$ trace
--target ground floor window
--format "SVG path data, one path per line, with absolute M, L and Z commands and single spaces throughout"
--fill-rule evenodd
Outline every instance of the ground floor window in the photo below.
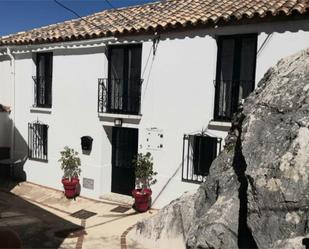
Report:
M 37 122 L 33 123 L 29 123 L 28 126 L 28 157 L 29 159 L 46 161 L 48 160 L 48 125 Z
M 184 135 L 183 144 L 183 149 L 182 172 L 182 181 L 194 182 L 199 183 L 204 181 L 206 176 L 209 174 L 209 170 L 211 165 L 213 161 L 217 156 L 221 149 L 221 144 L 222 140 L 221 138 L 213 137 L 202 134 L 197 134 L 195 135 Z

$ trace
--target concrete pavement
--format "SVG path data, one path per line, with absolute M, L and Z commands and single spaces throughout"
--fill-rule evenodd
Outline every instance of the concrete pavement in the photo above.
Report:
M 78 197 L 74 200 L 65 198 L 62 192 L 27 182 L 23 182 L 18 184 L 13 182 L 6 182 L 0 179 L 0 233 L 9 230 L 14 231 L 19 237 L 24 248 L 49 248 L 88 249 L 100 248 L 115 249 L 125 249 L 130 242 L 126 240 L 126 234 L 130 228 L 138 221 L 154 214 L 155 210 L 140 214 L 126 205 L 109 201 L 99 201 Z M 85 210 L 80 218 L 70 216 L 80 210 Z M 134 249 L 146 249 L 141 245 L 133 244 Z M 86 211 L 96 214 L 88 218 L 82 215 L 92 214 Z

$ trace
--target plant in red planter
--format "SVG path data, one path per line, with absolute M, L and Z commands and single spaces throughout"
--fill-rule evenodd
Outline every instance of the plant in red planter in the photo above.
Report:
M 141 153 L 138 154 L 137 158 L 133 160 L 133 165 L 135 169 L 136 187 L 137 188 L 132 191 L 132 194 L 135 200 L 134 207 L 137 211 L 141 212 L 145 212 L 146 211 L 150 208 L 151 204 L 151 198 L 152 192 L 150 188 L 151 185 L 155 184 L 157 180 L 154 178 L 157 174 L 157 172 L 153 171 L 153 159 L 151 155 L 148 151 L 145 155 Z
M 68 198 L 73 198 L 77 195 L 79 194 L 80 185 L 79 184 L 79 180 L 78 178 L 81 172 L 80 165 L 81 167 L 81 162 L 77 152 L 67 146 L 65 146 L 63 151 L 60 152 L 61 156 L 61 158 L 57 161 L 61 162 L 61 168 L 64 172 L 64 174 L 62 180 L 65 192 L 65 196 Z

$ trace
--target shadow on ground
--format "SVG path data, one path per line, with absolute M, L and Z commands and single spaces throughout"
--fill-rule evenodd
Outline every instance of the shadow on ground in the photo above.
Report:
M 0 151 L 0 248 L 59 248 L 63 242 L 65 238 L 72 238 L 77 237 L 84 232 L 84 228 L 68 221 L 32 203 L 27 200 L 16 195 L 11 192 L 21 181 L 25 181 L 27 177 L 23 168 L 27 159 L 28 151 L 27 143 L 19 131 L 15 127 L 14 134 L 14 138 L 15 144 L 13 157 L 11 157 L 10 148 L 6 146 L 10 143 L 4 139 L 8 140 L 11 126 L 11 121 L 8 115 L 6 117 L 2 117 L 2 121 L 6 123 L 6 127 L 2 127 Z M 7 133 L 7 137 L 3 136 Z
M 83 232 L 83 227 L 77 225 L 68 221 L 37 206 L 22 198 L 15 195 L 9 191 L 11 187 L 19 183 L 10 181 L 7 179 L 0 178 L 0 238 L 4 236 L 7 237 L 3 240 L 0 240 L 0 248 L 13 248 L 9 245 L 16 245 L 15 241 L 7 241 L 17 239 L 13 237 L 9 239 L 6 235 L 9 230 L 18 236 L 21 242 L 23 248 L 59 248 L 66 237 L 67 238 L 75 238 L 74 233 L 79 234 Z

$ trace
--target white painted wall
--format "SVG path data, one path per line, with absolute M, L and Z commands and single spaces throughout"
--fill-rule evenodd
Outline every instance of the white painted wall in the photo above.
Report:
M 213 79 L 215 79 L 217 43 L 213 37 L 218 34 L 259 33 L 258 46 L 262 44 L 267 34 L 274 33 L 266 46 L 258 56 L 257 61 L 256 79 L 259 81 L 269 67 L 275 64 L 277 60 L 306 47 L 309 41 L 308 21 L 298 21 L 296 22 L 233 27 L 224 27 L 215 29 L 190 32 L 190 39 L 187 33 L 170 34 L 163 36 L 152 64 L 152 55 L 145 70 L 142 97 L 142 118 L 140 124 L 135 125 L 124 123 L 124 126 L 139 127 L 139 152 L 147 152 L 147 129 L 156 128 L 163 131 L 163 148 L 159 150 L 150 150 L 154 157 L 155 169 L 158 173 L 158 183 L 152 187 L 155 207 L 161 207 L 180 195 L 185 191 L 196 189 L 199 185 L 181 182 L 182 141 L 184 133 L 194 133 L 206 128 L 213 115 L 214 91 Z M 39 120 L 49 125 L 49 162 L 45 163 L 28 160 L 24 166 L 27 176 L 27 180 L 59 189 L 63 189 L 60 181 L 62 174 L 58 161 L 59 151 L 66 145 L 72 147 L 80 152 L 82 164 L 82 177 L 87 177 L 95 180 L 94 190 L 82 189 L 82 195 L 97 198 L 103 194 L 111 191 L 111 127 L 104 126 L 97 113 L 97 79 L 107 75 L 107 62 L 104 47 L 89 49 L 60 50 L 54 51 L 53 72 L 53 105 L 51 113 L 35 112 L 30 108 L 33 102 L 33 82 L 31 77 L 36 72 L 31 53 L 16 57 L 16 123 L 17 139 L 16 157 L 22 157 L 27 151 L 28 122 Z M 10 82 L 9 63 L 4 57 L 0 62 L 0 97 L 6 99 L 5 95 L 2 90 L 9 91 Z M 94 139 L 92 153 L 88 155 L 81 154 L 80 137 L 84 135 L 91 135 Z M 143 56 L 142 69 L 145 68 L 152 42 L 146 41 L 143 44 Z M 210 131 L 224 137 L 227 133 Z M 282 33 L 282 28 L 290 31 Z
M 82 194 L 91 197 L 98 197 L 104 188 L 101 184 L 110 178 L 105 176 L 101 179 L 104 167 L 110 167 L 110 160 L 107 159 L 109 144 L 102 126 L 98 121 L 97 112 L 97 79 L 103 76 L 105 59 L 104 48 L 99 49 L 88 49 L 82 52 L 77 50 L 71 51 L 54 51 L 53 64 L 53 106 L 50 113 L 42 113 L 30 107 L 33 105 L 33 82 L 32 77 L 35 71 L 35 66 L 31 55 L 16 58 L 16 128 L 24 140 L 17 143 L 16 153 L 17 157 L 26 154 L 26 148 L 28 130 L 27 123 L 38 120 L 49 125 L 48 137 L 49 157 L 48 163 L 40 162 L 29 160 L 25 163 L 24 168 L 27 174 L 27 180 L 40 184 L 60 189 L 62 188 L 60 181 L 62 176 L 58 160 L 60 151 L 67 145 L 79 151 L 82 163 L 82 177 L 92 178 L 95 181 L 94 190 L 83 189 Z M 90 155 L 84 155 L 81 150 L 80 141 L 80 136 L 88 135 L 94 138 L 93 144 L 93 148 Z
M 256 79 L 256 83 L 262 78 L 264 74 L 270 67 L 274 65 L 282 58 L 293 54 L 299 51 L 300 49 L 309 47 L 309 32 L 301 30 L 297 32 L 288 32 L 280 33 L 276 32 L 271 34 L 271 38 L 264 48 L 258 56 L 257 60 Z M 259 35 L 258 43 L 258 47 L 260 47 L 267 36 L 266 32 Z
M 155 205 L 160 206 L 180 195 L 185 191 L 196 189 L 197 185 L 188 183 L 181 183 L 182 142 L 184 133 L 192 133 L 200 131 L 207 126 L 212 117 L 212 108 L 214 100 L 214 87 L 213 83 L 214 77 L 216 57 L 216 41 L 208 36 L 204 38 L 198 38 L 193 39 L 187 38 L 170 41 L 168 40 L 161 41 L 158 46 L 157 52 L 149 80 L 145 77 L 142 109 L 143 117 L 140 127 L 140 147 L 141 151 L 146 151 L 145 144 L 146 129 L 155 127 L 163 131 L 164 136 L 163 141 L 164 142 L 162 150 L 156 151 L 150 151 L 154 157 L 154 164 L 158 173 L 158 182 L 153 188 L 153 197 L 154 201 L 164 186 L 175 173 L 178 169 L 177 173 L 161 194 L 160 198 L 156 200 Z M 148 51 L 152 44 L 146 43 L 143 48 L 145 52 L 143 56 L 148 55 Z
M 181 169 L 182 153 L 182 142 L 183 134 L 193 133 L 206 128 L 213 116 L 214 90 L 213 82 L 215 78 L 217 54 L 217 45 L 213 37 L 217 34 L 223 35 L 258 32 L 258 49 L 261 46 L 268 34 L 272 34 L 271 38 L 257 58 L 256 83 L 262 78 L 266 71 L 280 59 L 307 47 L 309 43 L 309 33 L 299 29 L 309 30 L 308 22 L 297 22 L 295 23 L 266 25 L 263 32 L 261 25 L 247 26 L 219 28 L 208 33 L 203 31 L 198 32 L 200 37 L 191 38 L 187 36 L 175 35 L 173 40 L 167 39 L 160 42 L 148 84 L 146 75 L 143 87 L 147 87 L 142 108 L 143 117 L 140 127 L 141 132 L 140 141 L 144 142 L 146 128 L 155 127 L 164 130 L 164 150 L 152 152 L 158 173 L 158 183 L 153 188 L 153 193 L 156 206 L 160 207 L 184 192 L 196 189 L 197 185 L 181 182 Z M 156 201 L 156 197 L 178 168 L 179 170 Z M 223 138 L 227 133 L 210 130 L 211 133 Z M 148 55 L 151 44 L 147 43 L 144 46 L 144 56 Z M 285 28 L 294 32 L 281 32 Z M 146 149 L 140 144 L 141 152 Z
M 7 57 L 3 56 L 1 57 L 0 58 L 0 83 L 1 87 L 0 92 L 0 103 L 7 106 L 10 106 L 11 102 L 11 80 L 10 82 L 11 76 L 11 67 L 10 62 Z

